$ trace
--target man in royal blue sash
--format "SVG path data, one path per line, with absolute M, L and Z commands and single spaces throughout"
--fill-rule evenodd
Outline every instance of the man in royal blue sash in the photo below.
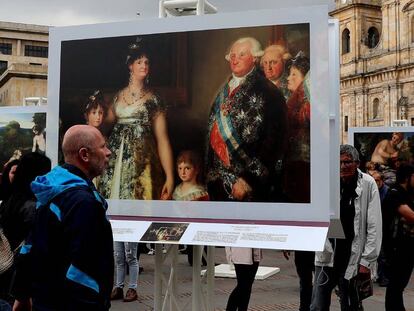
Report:
M 263 74 L 258 68 L 259 60 L 263 53 L 260 44 L 256 39 L 248 37 L 239 39 L 233 43 L 225 59 L 229 61 L 232 76 L 219 92 L 212 106 L 209 121 L 208 144 L 206 167 L 206 175 L 209 194 L 212 200 L 223 201 L 233 201 L 275 202 L 283 200 L 280 189 L 282 189 L 280 174 L 283 164 L 282 160 L 284 152 L 287 121 L 287 116 L 285 100 L 278 88 L 265 78 Z

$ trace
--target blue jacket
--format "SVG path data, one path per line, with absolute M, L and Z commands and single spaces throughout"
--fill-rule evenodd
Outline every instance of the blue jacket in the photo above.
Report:
M 18 268 L 15 293 L 18 300 L 32 296 L 33 306 L 40 310 L 108 310 L 110 306 L 109 300 L 113 281 L 114 264 L 113 259 L 113 242 L 111 226 L 106 216 L 107 203 L 99 194 L 90 180 L 75 166 L 66 164 L 55 168 L 49 173 L 36 179 L 32 184 L 32 190 L 38 199 L 34 229 L 21 251 L 22 256 L 17 264 Z

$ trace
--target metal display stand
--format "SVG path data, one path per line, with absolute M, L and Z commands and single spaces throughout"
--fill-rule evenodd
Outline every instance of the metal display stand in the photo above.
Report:
M 178 245 L 169 245 L 165 254 L 162 251 L 162 244 L 156 244 L 155 247 L 154 304 L 154 310 L 165 311 L 181 311 L 186 310 L 187 304 L 180 305 L 179 298 L 177 277 Z M 214 311 L 213 301 L 214 291 L 214 267 L 215 247 L 208 247 L 207 255 L 203 253 L 204 246 L 193 246 L 193 265 L 191 310 L 196 311 Z M 207 263 L 207 271 L 202 277 L 201 272 L 201 264 L 203 254 L 206 259 Z M 169 272 L 163 273 L 163 266 L 169 266 Z
M 159 17 L 162 18 L 169 16 L 199 15 L 217 13 L 217 8 L 215 7 L 206 0 L 160 0 L 159 5 Z
M 180 306 L 179 298 L 177 278 L 178 245 L 169 244 L 167 252 L 163 254 L 161 244 L 155 244 L 155 253 L 154 310 L 161 311 L 176 311 L 187 310 L 189 302 Z M 215 246 L 209 246 L 207 254 L 202 254 L 205 246 L 193 245 L 192 288 L 191 311 L 214 311 L 214 288 L 215 266 L 214 258 L 215 256 Z M 193 15 L 200 15 L 217 13 L 218 9 L 206 0 L 159 0 L 159 18 Z M 338 113 L 336 105 L 332 105 L 330 113 L 331 133 L 333 138 L 338 131 Z M 201 267 L 202 259 L 203 255 L 207 262 L 207 270 L 202 274 Z M 169 272 L 163 275 L 163 267 L 169 266 Z M 337 32 L 337 22 L 329 21 L 336 27 L 331 33 Z M 339 143 L 332 138 L 331 143 L 335 148 L 337 146 L 333 142 Z M 335 68 L 334 74 L 337 74 L 339 68 Z M 338 47 L 334 46 L 334 51 L 336 54 Z M 331 98 L 336 103 L 337 98 Z M 275 273 L 279 272 L 280 268 L 273 268 L 278 269 Z M 338 79 L 339 75 L 336 81 L 339 87 Z M 331 171 L 333 163 L 331 160 Z M 337 60 L 330 55 L 332 59 Z
M 154 309 L 162 311 L 170 310 L 171 311 L 178 311 L 185 310 L 186 305 L 180 306 L 178 299 L 177 271 L 178 249 L 178 245 L 170 245 L 166 254 L 163 254 L 161 244 L 155 244 L 155 278 Z M 204 246 L 193 245 L 193 259 L 192 290 L 191 311 L 214 311 L 213 301 L 214 291 L 214 263 L 215 247 L 208 246 L 208 252 L 204 256 L 207 262 L 207 271 L 202 277 L 201 270 L 201 265 Z M 217 9 L 206 0 L 160 0 L 159 5 L 159 17 L 164 18 L 170 16 L 199 15 L 203 15 L 207 13 L 216 13 Z M 168 277 L 162 273 L 162 267 L 167 261 L 169 259 L 170 272 Z M 166 286 L 165 293 L 163 296 L 163 286 Z

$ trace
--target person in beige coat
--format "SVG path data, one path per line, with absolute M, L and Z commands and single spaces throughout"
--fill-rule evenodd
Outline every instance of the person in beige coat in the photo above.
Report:
M 226 311 L 247 311 L 251 293 L 252 286 L 258 269 L 259 263 L 262 257 L 262 253 L 261 249 L 226 247 L 226 255 L 228 262 L 234 264 L 237 280 L 237 284 L 231 293 L 228 300 Z

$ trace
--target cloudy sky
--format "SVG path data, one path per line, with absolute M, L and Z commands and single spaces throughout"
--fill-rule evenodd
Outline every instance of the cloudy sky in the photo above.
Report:
M 143 18 L 158 17 L 159 0 L 59 0 L 0 0 L 0 21 L 5 21 L 43 25 L 56 26 L 62 26 L 132 20 L 139 18 Z M 332 10 L 334 7 L 334 0 L 223 0 L 208 0 L 211 4 L 217 7 L 220 13 L 260 9 L 265 9 L 290 6 L 298 6 L 320 4 L 328 4 Z
M 33 113 L 21 113 L 17 114 L 11 113 L 6 113 L 2 112 L 0 116 L 0 128 L 5 126 L 11 121 L 15 121 L 19 122 L 21 128 L 23 128 L 27 129 L 32 128 L 34 124 L 33 121 Z

